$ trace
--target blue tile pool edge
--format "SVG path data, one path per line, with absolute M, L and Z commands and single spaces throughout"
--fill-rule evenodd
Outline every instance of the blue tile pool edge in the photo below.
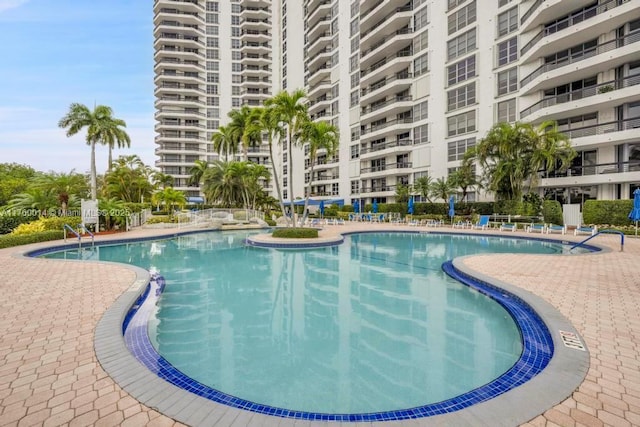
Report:
M 146 327 L 150 309 L 154 307 L 162 289 L 155 287 L 154 292 L 145 292 L 150 296 L 141 304 L 136 303 L 126 316 L 129 320 L 137 317 L 137 323 L 125 332 L 125 344 L 138 360 L 157 376 L 180 388 L 217 403 L 266 415 L 305 420 L 363 422 L 401 420 L 428 417 L 453 413 L 493 399 L 524 384 L 542 372 L 550 363 L 554 355 L 555 342 L 545 323 L 531 306 L 520 297 L 486 280 L 478 280 L 469 274 L 457 269 L 452 262 L 448 261 L 441 266 L 445 272 L 462 283 L 475 289 L 500 303 L 516 321 L 523 337 L 523 351 L 520 358 L 511 369 L 490 383 L 445 401 L 413 408 L 375 413 L 345 414 L 331 414 L 296 411 L 259 404 L 232 396 L 204 385 L 181 373 L 155 351 L 149 340 Z M 163 278 L 153 277 L 150 286 L 159 280 L 163 283 Z M 579 384 L 587 373 L 584 369 L 584 375 L 580 376 Z

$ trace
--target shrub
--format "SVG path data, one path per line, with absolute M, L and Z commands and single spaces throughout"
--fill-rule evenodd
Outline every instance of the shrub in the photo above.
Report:
M 282 228 L 274 230 L 272 237 L 281 238 L 318 238 L 318 230 L 314 228 Z
M 63 238 L 63 230 L 49 230 L 34 233 L 21 235 L 13 234 L 9 234 L 0 236 L 0 248 L 4 248 L 28 244 L 61 239 Z
M 270 227 L 276 226 L 276 221 L 275 221 L 270 218 L 265 217 L 264 220 Z
M 27 223 L 35 220 L 39 217 L 35 216 L 21 215 L 5 215 L 5 212 L 0 212 L 0 235 L 9 233 L 13 231 L 17 227 L 21 224 Z
M 73 216 L 67 216 L 65 217 L 54 217 L 40 218 L 29 223 L 21 224 L 13 230 L 11 234 L 18 235 L 23 235 L 45 231 L 58 230 L 63 230 L 64 225 L 67 224 L 75 229 L 79 226 L 82 220 L 81 217 Z
M 559 225 L 563 225 L 563 219 L 562 208 L 560 202 L 553 200 L 544 200 L 542 207 L 542 215 L 545 222 Z
M 177 222 L 177 217 L 175 216 L 161 215 L 163 216 L 157 215 L 156 215 L 149 218 L 147 219 L 146 224 L 170 223 L 174 223 Z
M 623 225 L 630 225 L 631 223 L 628 216 L 633 207 L 633 200 L 586 200 L 583 209 L 583 222 L 586 224 L 600 224 Z

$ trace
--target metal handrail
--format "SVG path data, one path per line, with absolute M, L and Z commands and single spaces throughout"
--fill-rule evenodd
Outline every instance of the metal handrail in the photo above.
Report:
M 87 229 L 83 222 L 81 223 L 79 227 L 80 230 L 81 228 L 85 232 L 90 235 L 91 238 L 92 248 L 95 244 L 95 237 L 93 233 Z
M 620 252 L 623 252 L 624 246 L 624 236 L 625 236 L 623 232 L 616 230 L 605 229 L 605 230 L 598 231 L 598 232 L 591 236 L 590 236 L 582 241 L 577 243 L 570 248 L 569 251 L 570 251 L 577 247 L 581 246 L 588 241 L 592 239 L 601 234 L 619 234 L 621 237 L 621 245 Z

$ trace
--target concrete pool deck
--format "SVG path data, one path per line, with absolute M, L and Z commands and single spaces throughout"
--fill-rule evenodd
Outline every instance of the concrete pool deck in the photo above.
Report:
M 23 258 L 16 254 L 53 244 L 49 243 L 0 250 L 0 331 L 0 425 L 148 425 L 163 426 L 180 425 L 169 418 L 141 404 L 125 392 L 107 375 L 98 362 L 94 350 L 94 332 L 97 324 L 108 307 L 135 283 L 136 275 L 130 268 L 112 264 Z M 470 270 L 517 286 L 543 298 L 569 319 L 584 339 L 590 352 L 590 366 L 585 380 L 570 397 L 526 424 L 532 426 L 614 425 L 619 426 L 640 425 L 640 239 L 627 238 L 624 252 L 619 252 L 620 236 L 600 235 L 591 242 L 612 249 L 602 253 L 571 257 L 536 255 L 482 255 L 465 258 L 462 263 Z M 221 415 L 217 425 L 315 425 L 314 422 L 277 418 L 235 410 Z M 337 226 L 325 226 L 320 236 L 330 238 L 346 231 L 383 230 L 474 232 L 469 230 L 397 226 L 386 224 L 348 224 Z M 137 230 L 123 234 L 99 237 L 100 241 L 168 234 L 179 230 Z M 537 234 L 486 231 L 482 233 L 511 236 L 541 237 Z M 579 241 L 585 237 L 549 235 L 566 241 Z M 419 425 L 427 419 L 394 423 L 398 425 Z M 473 421 L 465 418 L 463 422 L 471 426 Z

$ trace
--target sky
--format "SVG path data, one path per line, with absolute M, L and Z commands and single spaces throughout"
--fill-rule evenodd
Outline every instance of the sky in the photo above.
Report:
M 148 165 L 153 166 L 155 161 L 154 151 L 153 18 L 153 0 L 0 0 L 0 22 L 2 49 L 0 53 L 0 163 L 14 162 L 28 165 L 39 171 L 74 172 L 87 172 L 90 168 L 90 148 L 85 143 L 85 131 L 68 138 L 65 130 L 58 127 L 58 122 L 68 111 L 71 103 L 81 103 L 93 109 L 94 105 L 107 105 L 113 109 L 114 117 L 125 120 L 127 133 L 131 136 L 131 149 L 116 149 L 113 156 L 137 154 Z M 107 147 L 97 146 L 96 161 L 98 173 L 104 172 L 107 167 Z

